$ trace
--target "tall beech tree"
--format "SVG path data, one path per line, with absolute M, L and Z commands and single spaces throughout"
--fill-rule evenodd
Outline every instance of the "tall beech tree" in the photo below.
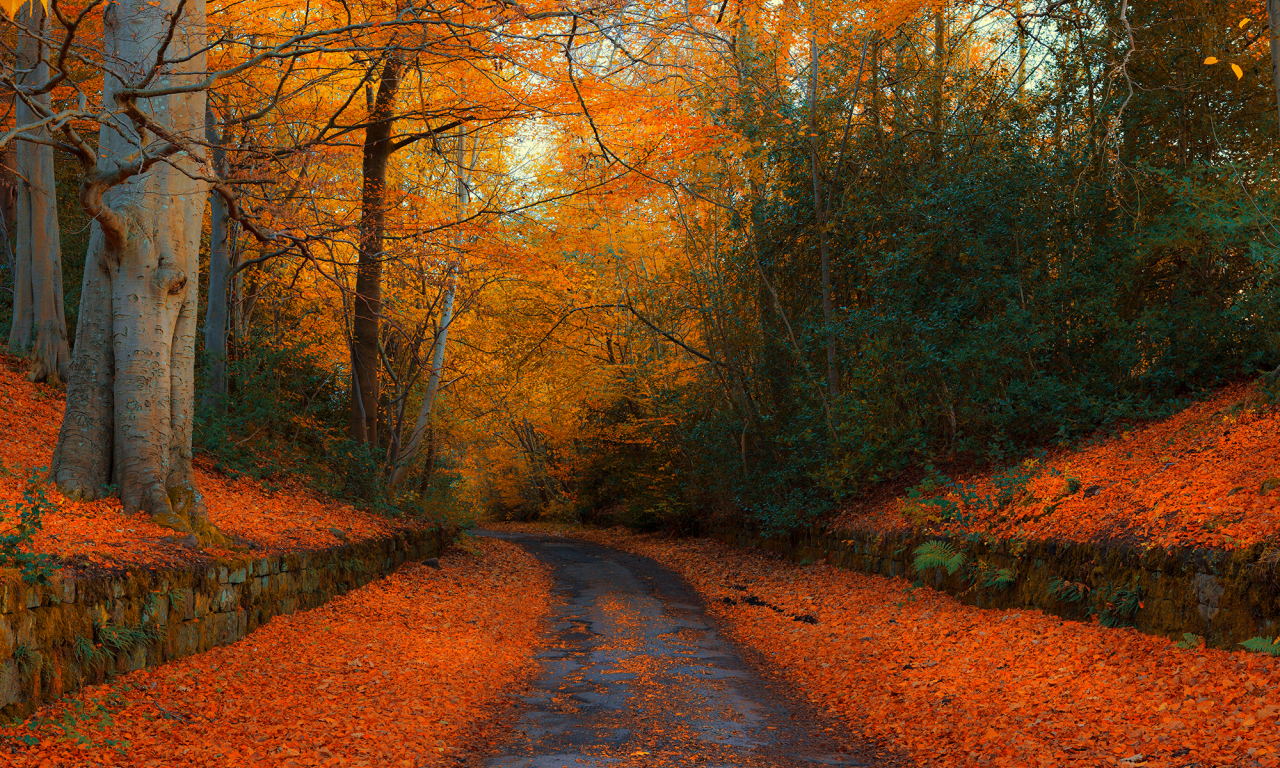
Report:
M 76 346 L 73 355 L 65 415 L 51 469 L 58 486 L 70 497 L 99 498 L 116 484 L 126 512 L 144 511 L 163 526 L 198 534 L 204 542 L 221 538 L 208 522 L 193 478 L 191 449 L 200 237 L 209 176 L 193 151 L 204 135 L 206 92 L 198 85 L 205 68 L 205 2 L 122 0 L 105 6 L 104 29 L 107 68 L 103 89 L 103 108 L 115 114 L 102 122 L 96 151 L 70 131 L 87 172 L 80 194 L 81 204 L 94 219 L 84 275 Z
M 209 195 L 210 225 L 209 246 L 209 277 L 204 330 L 204 344 L 208 367 L 208 379 L 202 400 L 204 408 L 220 405 L 227 392 L 227 358 L 229 281 L 231 276 L 230 249 L 230 221 L 227 201 L 220 192 L 212 191 Z M 205 130 L 211 153 L 212 169 L 218 177 L 225 178 L 227 174 L 227 155 L 213 110 L 207 108 Z
M 15 149 L 15 168 L 17 180 L 15 278 L 13 301 L 13 319 L 9 339 L 9 348 L 30 358 L 29 378 L 35 382 L 51 376 L 66 381 L 70 361 L 64 308 L 60 243 L 54 172 L 54 150 L 50 144 L 48 127 L 42 126 L 32 129 L 33 137 L 47 142 L 17 141 Z M 48 16 L 43 6 L 38 2 L 21 9 L 17 21 L 24 31 L 19 37 L 15 78 L 20 87 L 30 87 L 47 82 L 49 78 L 48 48 L 45 42 L 49 31 Z M 15 99 L 15 121 L 21 126 L 39 121 L 32 108 L 50 108 L 50 93 L 31 94 L 29 100 Z

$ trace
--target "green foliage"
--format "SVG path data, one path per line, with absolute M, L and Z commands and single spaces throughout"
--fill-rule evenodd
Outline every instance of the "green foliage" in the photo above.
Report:
M 1010 568 L 999 568 L 981 561 L 972 566 L 970 576 L 971 585 L 975 588 L 988 589 L 993 589 L 997 591 L 1004 591 L 1011 587 L 1016 581 L 1016 573 Z
M 948 574 L 953 575 L 966 563 L 967 557 L 963 551 L 959 551 L 947 542 L 932 540 L 922 544 L 914 550 L 913 573 L 934 568 L 945 568 Z
M 47 470 L 43 468 L 29 472 L 21 500 L 13 504 L 11 509 L 0 515 L 0 566 L 14 567 L 18 569 L 23 580 L 30 584 L 47 585 L 55 570 L 49 555 L 30 551 L 31 542 L 36 533 L 41 529 L 43 515 L 56 509 L 45 493 L 45 477 Z
M 1109 585 L 1100 595 L 1101 608 L 1098 612 L 1099 622 L 1102 626 L 1112 628 L 1124 626 L 1132 626 L 1134 618 L 1141 607 L 1144 589 L 1137 583 L 1127 587 L 1116 587 Z
M 214 458 L 217 468 L 230 474 L 267 478 L 319 469 L 318 464 L 330 442 L 342 434 L 341 403 L 343 396 L 336 375 L 323 364 L 315 340 L 300 336 L 281 346 L 255 335 L 241 344 L 228 369 L 229 391 L 224 403 L 199 402 L 193 439 L 196 449 Z
M 34 747 L 40 743 L 40 734 L 47 734 L 51 729 L 59 740 L 72 741 L 85 746 L 93 744 L 92 733 L 103 732 L 114 726 L 113 709 L 118 710 L 126 704 L 118 690 L 109 690 L 105 701 L 100 700 L 88 705 L 81 699 L 69 699 L 65 701 L 62 718 L 55 720 L 38 713 L 27 721 L 27 728 L 32 733 L 15 736 L 16 740 L 29 747 Z M 131 745 L 130 741 L 103 737 L 101 744 L 116 751 L 120 755 L 125 755 Z
M 28 678 L 34 670 L 36 661 L 36 653 L 28 646 L 24 644 L 19 644 L 14 647 L 13 654 L 13 659 L 22 678 Z
M 213 458 L 218 469 L 231 475 L 249 475 L 266 483 L 290 476 L 307 476 L 317 491 L 391 518 L 418 515 L 452 519 L 461 515 L 451 491 L 457 476 L 444 467 L 424 489 L 412 490 L 412 478 L 393 494 L 387 490 L 384 470 L 385 446 L 358 443 L 346 436 L 348 396 L 345 380 L 322 358 L 320 340 L 299 333 L 284 344 L 274 343 L 259 329 L 239 346 L 228 367 L 228 395 L 222 402 L 199 401 L 193 439 L 195 449 Z
M 1203 645 L 1205 641 L 1204 637 L 1187 632 L 1183 634 L 1183 640 L 1176 642 L 1174 647 L 1184 650 L 1192 650 Z
M 93 666 L 105 661 L 105 656 L 95 644 L 91 638 L 85 635 L 78 635 L 75 640 L 73 646 L 73 652 L 76 659 L 83 666 Z
M 1280 656 L 1280 641 L 1273 642 L 1271 635 L 1266 637 L 1254 637 L 1240 643 L 1245 649 L 1253 652 L 1262 653 L 1273 656 Z
M 1050 596 L 1062 602 L 1079 603 L 1087 597 L 1090 591 L 1088 586 L 1082 583 L 1068 581 L 1055 576 L 1050 582 Z
M 158 639 L 162 636 L 158 628 L 151 626 L 132 626 L 98 625 L 96 629 L 100 645 L 114 651 L 127 653 L 139 647 L 150 643 Z
M 1038 458 L 1024 461 L 995 473 L 990 477 L 996 492 L 984 495 L 980 494 L 974 485 L 958 483 L 930 464 L 925 466 L 925 476 L 921 483 L 908 488 L 906 510 L 919 528 L 931 523 L 958 523 L 962 528 L 970 525 L 974 510 L 998 510 L 1006 507 L 1025 494 L 1028 484 L 1037 474 L 1039 463 Z M 958 496 L 959 502 L 952 501 L 948 495 Z

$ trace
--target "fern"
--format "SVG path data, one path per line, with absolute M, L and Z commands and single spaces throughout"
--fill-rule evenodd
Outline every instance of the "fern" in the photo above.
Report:
M 1113 628 L 1132 625 L 1134 616 L 1142 606 L 1143 589 L 1138 583 L 1129 587 L 1115 588 L 1109 585 L 1107 590 L 1102 597 L 1103 607 L 1099 613 L 1099 622 L 1103 627 Z
M 1271 656 L 1280 656 L 1280 641 L 1273 642 L 1271 635 L 1266 637 L 1255 637 L 1240 643 L 1244 648 L 1250 651 L 1268 654 Z
M 29 676 L 34 667 L 34 651 L 25 644 L 19 644 L 14 648 L 13 657 L 20 675 L 25 678 Z
M 1015 573 L 1011 569 L 1005 568 L 995 569 L 993 568 L 985 572 L 981 581 L 981 585 L 985 588 L 992 588 L 1000 590 L 1006 589 L 1014 584 L 1016 577 Z
M 1175 643 L 1175 647 L 1184 650 L 1191 650 L 1203 645 L 1205 641 L 1204 637 L 1187 632 L 1183 634 L 1183 640 Z
M 1066 580 L 1055 576 L 1050 583 L 1050 597 L 1064 602 L 1079 603 L 1087 596 L 1089 589 L 1087 585 Z
M 966 563 L 967 559 L 964 552 L 958 551 L 948 543 L 939 541 L 928 541 L 916 548 L 913 553 L 915 557 L 913 567 L 914 572 L 940 567 L 945 568 L 950 575 L 954 575 Z
M 105 661 L 105 656 L 98 647 L 94 645 L 90 638 L 84 635 L 81 635 L 76 638 L 73 649 L 76 659 L 84 666 L 93 666 Z

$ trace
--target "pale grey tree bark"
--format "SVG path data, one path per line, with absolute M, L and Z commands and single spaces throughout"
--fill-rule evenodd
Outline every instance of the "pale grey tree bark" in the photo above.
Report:
M 454 307 L 456 292 L 456 259 L 451 259 L 446 267 L 445 288 L 439 324 L 433 343 L 427 389 L 420 407 L 412 435 L 394 463 L 389 486 L 393 487 L 399 484 L 407 474 L 430 427 L 434 404 L 440 387 L 449 330 L 454 318 Z M 457 221 L 462 221 L 465 217 L 471 194 L 472 175 L 477 151 L 476 140 L 472 139 L 469 162 L 467 155 L 467 139 L 464 127 L 458 126 L 455 148 L 456 184 L 455 200 Z M 459 231 L 456 236 L 459 253 L 458 258 L 465 243 L 463 234 Z
M 205 93 L 191 88 L 205 69 L 206 24 L 204 0 L 116 0 L 105 8 L 104 33 L 109 70 L 104 79 L 104 105 L 117 116 L 100 129 L 97 171 L 81 184 L 81 203 L 94 219 L 87 256 L 76 344 L 72 360 L 66 410 L 51 470 L 58 485 L 71 498 L 102 498 L 116 485 L 126 513 L 145 512 L 163 526 L 197 535 L 204 544 L 227 542 L 210 524 L 194 481 L 191 451 L 199 248 L 208 172 L 195 158 L 204 133 Z M 132 95 L 135 87 L 169 92 L 146 99 Z
M 70 362 L 64 307 L 53 149 L 50 145 L 18 140 L 14 151 L 17 183 L 13 318 L 8 344 L 12 351 L 29 359 L 28 379 L 39 381 L 51 377 L 66 381 Z M 21 85 L 44 83 L 49 79 L 48 52 L 40 38 L 48 27 L 48 18 L 41 3 L 34 1 L 18 12 L 17 24 L 32 33 L 19 35 L 16 66 L 16 81 Z M 32 124 L 38 120 L 28 102 L 20 98 L 15 100 L 15 117 L 17 125 Z M 47 109 L 51 103 L 48 93 L 30 97 Z M 36 137 L 49 140 L 49 129 L 43 127 L 29 132 Z
M 211 192 L 209 196 L 210 222 L 209 279 L 204 332 L 204 345 L 209 368 L 207 387 L 202 398 L 202 404 L 208 409 L 223 403 L 227 390 L 227 348 L 230 253 L 229 243 L 230 221 L 227 202 L 218 192 Z M 226 152 L 212 109 L 206 108 L 206 138 L 211 149 L 213 170 L 218 177 L 226 178 Z

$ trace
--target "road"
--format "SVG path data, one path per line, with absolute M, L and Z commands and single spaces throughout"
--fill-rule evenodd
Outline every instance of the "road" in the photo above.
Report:
M 818 717 L 777 683 L 762 678 L 744 658 L 743 654 L 711 625 L 696 594 L 679 577 L 646 559 L 572 539 L 517 533 L 481 531 L 485 535 L 517 542 L 553 568 L 558 599 L 549 645 L 538 655 L 542 671 L 528 695 L 513 709 L 513 736 L 476 764 L 491 768 L 584 768 L 697 765 L 712 768 L 811 768 L 815 766 L 864 766 L 872 763 L 840 749 L 837 726 Z

